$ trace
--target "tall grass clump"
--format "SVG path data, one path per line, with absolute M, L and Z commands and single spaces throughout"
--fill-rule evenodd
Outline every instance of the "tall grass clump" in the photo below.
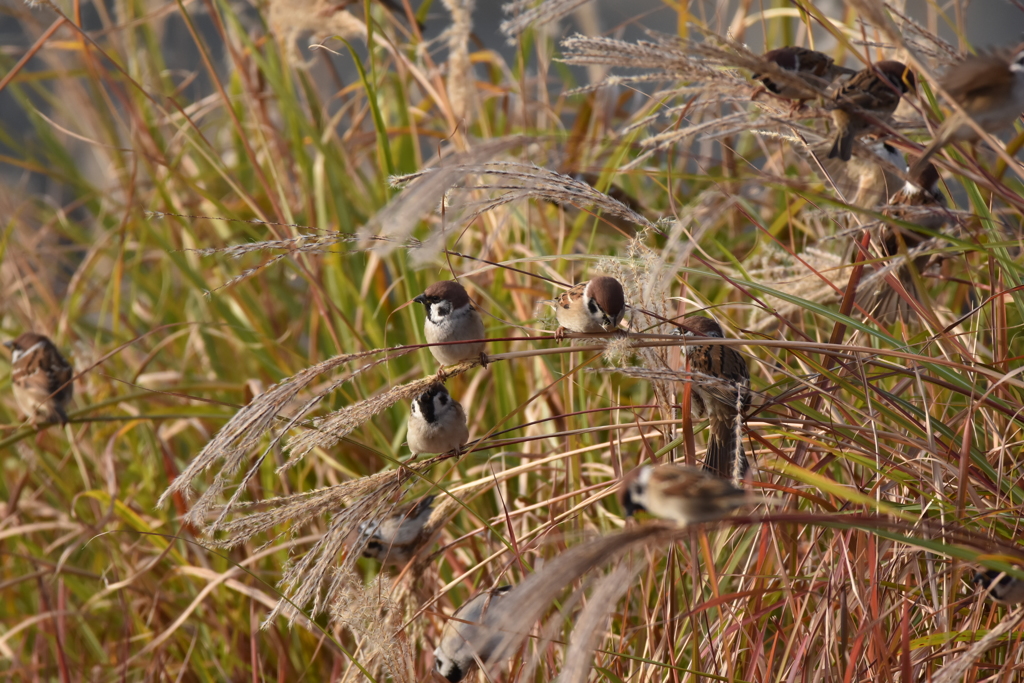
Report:
M 27 42 L 0 53 L 0 100 L 30 132 L 3 125 L 0 337 L 46 333 L 75 364 L 75 398 L 66 427 L 27 424 L 10 393 L 10 364 L 0 362 L 0 669 L 13 680 L 430 680 L 434 649 L 451 613 L 478 592 L 511 583 L 516 602 L 496 614 L 504 653 L 472 676 L 502 681 L 1015 680 L 1021 667 L 1020 609 L 991 605 L 970 582 L 980 565 L 1019 574 L 1022 486 L 1022 177 L 1019 129 L 997 153 L 986 143 L 941 154 L 943 226 L 896 256 L 878 250 L 887 196 L 867 194 L 819 153 L 832 124 L 820 98 L 798 111 L 770 95 L 751 99 L 763 50 L 788 44 L 813 46 L 854 67 L 895 55 L 919 73 L 920 97 L 906 99 L 886 134 L 899 151 L 918 151 L 941 108 L 934 79 L 966 49 L 938 36 L 940 21 L 966 28 L 931 0 L 916 18 L 878 0 L 858 0 L 832 16 L 810 1 L 662 7 L 658 33 L 553 36 L 559 19 L 601 9 L 575 0 L 511 3 L 503 35 L 488 46 L 473 33 L 479 2 L 273 0 L 258 7 L 214 0 L 163 6 L 42 2 L 4 10 Z M 688 370 L 676 323 L 693 313 L 714 316 L 749 364 L 754 405 L 741 429 L 756 492 L 776 504 L 695 528 L 628 519 L 614 495 L 624 474 L 646 461 L 702 463 L 708 430 L 689 410 L 701 378 Z M 404 445 L 412 400 L 439 379 L 415 298 L 432 282 L 457 277 L 484 315 L 488 357 L 444 369 L 447 389 L 466 408 L 471 439 L 462 452 L 412 458 Z M 628 333 L 555 342 L 549 299 L 598 273 L 617 277 L 626 289 Z M 424 495 L 436 496 L 421 549 L 407 565 L 384 567 L 361 556 L 366 526 Z M 884 168 L 901 185 L 905 169 Z

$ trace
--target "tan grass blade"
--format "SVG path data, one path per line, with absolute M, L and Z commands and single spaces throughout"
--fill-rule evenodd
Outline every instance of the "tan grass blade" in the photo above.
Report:
M 515 652 L 536 622 L 566 586 L 595 568 L 613 560 L 637 546 L 659 546 L 668 544 L 683 532 L 671 524 L 652 523 L 594 539 L 571 547 L 546 564 L 542 570 L 532 574 L 510 592 L 499 608 L 488 614 L 484 628 L 480 629 L 479 644 L 492 646 L 489 664 L 495 665 L 505 660 Z M 478 651 L 486 649 L 478 646 Z
M 617 601 L 633 586 L 633 580 L 643 568 L 642 562 L 635 566 L 621 565 L 598 581 L 583 610 L 574 620 L 573 636 L 565 655 L 564 665 L 555 683 L 586 683 L 593 664 L 593 653 L 599 645 Z

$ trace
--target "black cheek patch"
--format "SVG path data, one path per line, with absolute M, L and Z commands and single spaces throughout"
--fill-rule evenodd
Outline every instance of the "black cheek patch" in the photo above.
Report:
M 445 676 L 446 679 L 452 683 L 457 683 L 463 679 L 465 675 L 461 668 L 456 664 L 452 663 L 452 667 L 450 671 Z
M 593 299 L 591 299 L 588 304 L 589 309 L 592 314 L 596 314 L 598 311 L 598 307 L 596 303 Z
M 424 420 L 428 423 L 432 424 L 436 419 L 433 400 L 433 394 L 425 395 L 420 402 L 420 407 Z

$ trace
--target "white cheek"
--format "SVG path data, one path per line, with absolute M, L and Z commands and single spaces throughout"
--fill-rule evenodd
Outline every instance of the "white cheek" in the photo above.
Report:
M 450 659 L 440 651 L 439 647 L 435 652 L 435 670 L 443 676 L 446 676 L 450 672 L 452 668 Z
M 19 359 L 31 354 L 40 349 L 43 348 L 44 343 L 41 341 L 36 343 L 27 349 L 22 350 L 14 349 L 12 355 L 12 363 L 17 362 Z
M 687 344 L 682 347 L 684 356 L 689 356 L 692 352 L 694 348 L 693 341 L 695 338 L 693 334 L 687 331 L 683 336 L 687 338 Z

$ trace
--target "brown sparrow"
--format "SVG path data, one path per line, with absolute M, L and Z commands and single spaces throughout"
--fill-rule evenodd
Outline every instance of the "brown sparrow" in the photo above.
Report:
M 749 466 L 738 431 L 737 417 L 750 405 L 751 397 L 749 390 L 750 379 L 746 359 L 732 347 L 720 345 L 688 345 L 684 347 L 692 377 L 691 413 L 699 419 L 707 418 L 709 422 L 709 434 L 704 469 L 720 477 L 741 482 Z M 689 316 L 680 323 L 682 333 L 688 337 L 725 338 L 722 329 L 716 321 L 704 316 Z
M 643 510 L 656 517 L 674 521 L 682 526 L 719 519 L 737 508 L 764 501 L 736 487 L 728 481 L 703 470 L 674 463 L 659 465 L 644 465 L 630 472 L 623 480 L 620 497 L 627 516 L 632 516 L 638 510 Z
M 864 118 L 864 113 L 880 120 L 889 119 L 899 104 L 901 96 L 915 88 L 914 75 L 904 64 L 886 59 L 855 73 L 835 94 L 835 107 L 831 114 L 837 130 L 828 157 L 848 161 L 852 155 L 853 143 L 855 138 L 875 127 L 872 122 Z
M 425 537 L 424 528 L 433 510 L 432 506 L 435 496 L 429 495 L 414 503 L 397 507 L 389 516 L 382 520 L 373 520 L 362 523 L 359 528 L 360 533 L 359 544 L 363 546 L 363 557 L 372 558 L 386 566 L 405 566 L 422 546 L 431 539 Z
M 471 643 L 477 639 L 478 632 L 488 611 L 509 592 L 513 586 L 502 586 L 479 593 L 454 612 L 442 631 L 441 639 L 434 652 L 435 659 L 434 670 L 451 683 L 462 681 L 477 665 L 478 661 L 486 660 L 491 653 L 489 647 L 475 648 Z
M 995 569 L 988 569 L 977 572 L 972 581 L 981 587 L 992 601 L 1005 605 L 1012 605 L 1024 602 L 1024 581 Z
M 435 384 L 413 400 L 406 438 L 412 455 L 423 453 L 445 453 L 457 450 L 468 441 L 469 436 L 465 411 L 459 402 L 451 398 L 443 384 Z
M 891 199 L 882 214 L 896 220 L 914 223 L 922 227 L 926 231 L 912 231 L 889 225 L 883 233 L 883 250 L 886 255 L 893 255 L 898 252 L 901 237 L 908 247 L 916 246 L 930 237 L 928 230 L 934 232 L 946 222 L 945 212 L 941 210 L 945 207 L 945 201 L 939 189 L 940 176 L 935 166 L 926 160 L 923 164 L 915 162 L 914 167 L 918 170 Z M 930 208 L 936 210 L 926 211 Z
M 827 140 L 810 146 L 811 152 L 826 174 L 829 181 L 840 194 L 843 200 L 852 206 L 868 208 L 884 204 L 905 182 L 901 176 L 907 172 L 907 164 L 902 154 L 894 147 L 885 142 L 872 142 L 856 147 L 850 160 L 844 162 L 836 158 L 826 158 L 832 145 Z
M 486 365 L 484 324 L 463 286 L 455 281 L 441 281 L 431 285 L 412 301 L 425 305 L 426 313 L 424 331 L 427 342 L 433 344 L 471 339 L 466 344 L 451 344 L 429 347 L 433 356 L 443 366 L 452 365 L 466 360 L 479 358 Z
M 27 331 L 15 339 L 4 343 L 12 352 L 12 385 L 15 400 L 19 408 L 33 425 L 52 423 L 66 424 L 68 420 L 65 410 L 73 395 L 73 368 L 47 337 Z
M 555 336 L 559 340 L 563 339 L 566 332 L 585 333 L 611 332 L 617 330 L 625 311 L 625 296 L 622 286 L 614 277 L 598 276 L 589 281 L 576 284 L 556 299 L 542 302 L 553 306 L 559 326 Z
M 994 133 L 1011 126 L 1024 110 L 1024 44 L 1014 50 L 1004 49 L 968 57 L 950 69 L 940 81 L 941 88 L 986 132 Z M 957 113 L 950 116 L 943 124 L 932 142 L 925 149 L 916 165 L 921 166 L 937 151 L 951 141 L 975 142 L 979 137 L 975 129 L 966 122 L 962 114 Z M 912 175 L 921 169 L 914 167 Z
M 905 249 L 913 249 L 931 237 L 928 231 L 935 232 L 946 222 L 945 201 L 939 189 L 939 174 L 933 164 L 925 162 L 912 182 L 908 182 L 892 197 L 882 214 L 899 221 L 919 225 L 924 230 L 918 231 L 888 222 L 879 233 L 878 247 L 883 257 L 895 257 L 901 252 L 901 243 Z M 910 320 L 914 313 L 912 306 L 881 277 L 872 277 L 864 280 L 856 294 L 856 303 L 883 324 L 890 325 L 898 319 Z M 912 298 L 917 298 L 917 288 L 909 266 L 903 263 L 896 271 L 895 275 Z M 913 268 L 919 272 L 925 268 L 931 256 L 922 254 L 913 260 Z
M 788 46 L 766 52 L 762 57 L 764 61 L 773 63 L 781 69 L 820 89 L 824 89 L 836 79 L 843 75 L 854 74 L 854 70 L 835 65 L 833 59 L 826 54 L 797 46 Z M 753 73 L 753 78 L 761 82 L 764 89 L 781 98 L 794 100 L 798 109 L 806 100 L 815 98 L 814 90 L 802 88 L 791 82 L 780 83 L 773 81 L 770 74 Z M 754 98 L 760 93 L 755 92 Z

